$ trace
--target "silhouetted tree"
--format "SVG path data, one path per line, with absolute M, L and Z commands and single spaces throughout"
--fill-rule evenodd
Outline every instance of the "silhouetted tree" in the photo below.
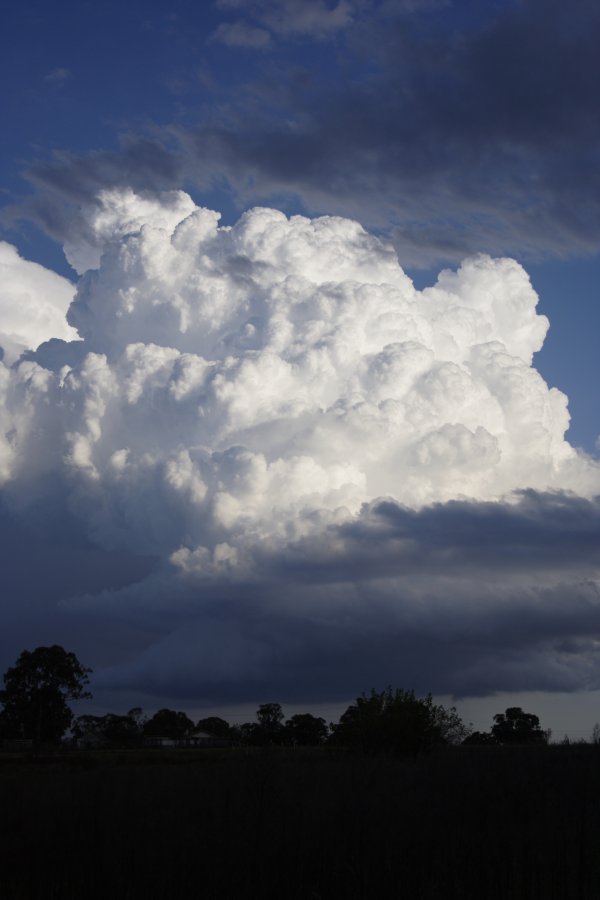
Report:
M 326 741 L 329 732 L 327 724 L 323 718 L 315 716 L 309 713 L 297 714 L 286 721 L 284 727 L 284 739 L 285 743 L 300 746 L 316 746 L 322 744 Z
M 192 720 L 183 712 L 164 708 L 159 710 L 149 719 L 144 724 L 143 731 L 146 736 L 171 738 L 176 740 L 181 739 L 187 735 L 194 727 Z
M 549 732 L 542 730 L 540 726 L 539 719 L 536 715 L 524 712 L 520 707 L 510 707 L 503 713 L 494 715 L 494 724 L 491 729 L 491 734 L 500 744 L 540 744 L 548 742 Z
M 343 714 L 338 725 L 334 727 L 333 741 L 368 753 L 387 752 L 397 755 L 416 755 L 439 745 L 458 743 L 464 739 L 468 730 L 454 709 L 447 710 L 442 706 L 434 704 L 431 695 L 418 699 L 413 692 L 389 687 L 380 693 L 372 689 L 370 695 L 362 694 Z
M 200 731 L 204 731 L 218 738 L 229 738 L 231 735 L 231 729 L 229 724 L 222 718 L 215 716 L 211 716 L 205 718 L 199 719 L 196 725 L 196 729 Z
M 259 725 L 266 730 L 271 730 L 275 731 L 281 728 L 284 716 L 280 703 L 266 703 L 259 705 L 256 715 Z
M 252 722 L 233 725 L 231 731 L 234 741 L 252 746 L 259 745 L 260 741 L 259 727 L 258 723 Z
M 283 738 L 283 723 L 284 715 L 280 703 L 264 703 L 259 706 L 256 714 L 257 720 L 257 727 L 255 732 L 255 736 L 261 744 L 278 744 L 282 742 Z
M 74 740 L 79 744 L 93 743 L 98 745 L 103 744 L 105 740 L 103 731 L 104 717 L 98 716 L 91 714 L 83 714 L 73 719 L 71 726 L 71 733 Z
M 240 741 L 253 746 L 263 746 L 282 743 L 284 739 L 284 729 L 283 722 L 284 716 L 281 705 L 277 703 L 266 703 L 259 706 L 256 713 L 257 721 L 237 726 L 235 730 Z
M 91 698 L 91 694 L 85 689 L 92 670 L 82 666 L 74 653 L 66 651 L 62 646 L 54 645 L 22 652 L 13 667 L 9 668 L 4 676 L 4 690 L 0 692 L 0 701 L 3 705 L 1 716 L 5 735 L 9 737 L 31 739 L 36 745 L 59 740 L 71 724 L 73 713 L 68 705 L 68 701 Z
M 136 726 L 140 733 L 142 732 L 146 721 L 143 711 L 142 707 L 134 707 L 127 712 L 127 716 L 134 721 Z
M 431 710 L 433 722 L 438 731 L 441 741 L 445 745 L 452 745 L 456 746 L 464 742 L 471 732 L 471 725 L 466 725 L 459 715 L 455 707 L 447 708 L 440 704 L 438 705 L 432 703 L 430 694 L 426 699 Z
M 142 708 L 134 708 L 124 715 L 109 713 L 103 716 L 87 715 L 81 715 L 74 720 L 71 727 L 72 736 L 81 746 L 90 745 L 121 747 L 128 747 L 135 746 L 141 742 L 144 721 Z
M 129 715 L 119 715 L 109 713 L 103 717 L 102 724 L 102 728 L 103 734 L 108 744 L 121 747 L 134 746 L 140 742 L 141 738 L 141 729 L 133 716 Z

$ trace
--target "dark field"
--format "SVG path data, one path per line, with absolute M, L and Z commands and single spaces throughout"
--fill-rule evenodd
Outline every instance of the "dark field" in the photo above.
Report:
M 456 748 L 414 762 L 384 758 L 364 758 L 323 750 L 241 750 L 104 753 L 77 752 L 56 760 L 0 756 L 1 863 L 0 896 L 4 900 L 137 900 L 259 898 L 374 900 L 446 900 L 597 899 L 600 895 L 600 751 L 592 745 L 536 748 Z

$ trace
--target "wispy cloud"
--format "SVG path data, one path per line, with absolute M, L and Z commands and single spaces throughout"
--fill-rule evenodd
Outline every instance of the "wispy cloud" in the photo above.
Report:
M 217 0 L 217 7 L 223 10 L 234 9 L 248 14 L 265 26 L 277 37 L 287 37 L 298 36 L 314 38 L 329 36 L 351 24 L 353 8 L 359 4 L 348 0 L 340 0 L 332 5 L 322 0 Z
M 221 23 L 218 27 L 213 36 L 213 40 L 217 41 L 232 47 L 243 47 L 253 49 L 263 49 L 269 45 L 271 38 L 269 32 L 262 28 L 256 27 L 242 21 L 238 21 L 230 23 Z
M 58 67 L 49 72 L 45 77 L 45 81 L 49 83 L 59 85 L 64 83 L 71 78 L 72 73 L 68 68 Z

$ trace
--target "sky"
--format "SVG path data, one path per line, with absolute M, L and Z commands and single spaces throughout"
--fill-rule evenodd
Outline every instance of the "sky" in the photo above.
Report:
M 0 543 L 1 549 L 0 666 L 4 670 L 24 648 L 59 642 L 92 668 L 96 708 L 170 707 L 237 715 L 269 700 L 334 716 L 360 693 L 389 684 L 449 699 L 482 729 L 508 704 L 543 708 L 542 725 L 585 737 L 600 718 L 600 500 L 597 343 L 600 218 L 598 4 L 582 0 L 573 8 L 550 0 L 216 0 L 212 2 L 23 3 L 7 8 L 1 38 L 0 154 Z

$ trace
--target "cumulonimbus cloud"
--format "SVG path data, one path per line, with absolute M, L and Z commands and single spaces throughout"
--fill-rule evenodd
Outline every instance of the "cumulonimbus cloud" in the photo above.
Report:
M 475 256 L 420 293 L 400 267 L 394 249 L 350 220 L 333 217 L 309 219 L 263 208 L 251 209 L 232 227 L 219 227 L 218 213 L 198 207 L 182 192 L 142 197 L 126 190 L 104 192 L 90 209 L 82 243 L 68 246 L 69 258 L 84 272 L 67 315 L 80 340 L 69 344 L 53 340 L 2 371 L 3 421 L 0 466 L 6 497 L 20 510 L 51 495 L 101 548 L 157 555 L 160 569 L 150 579 L 128 590 L 79 600 L 78 608 L 158 619 L 171 636 L 112 678 L 170 680 L 184 659 L 194 659 L 192 683 L 232 690 L 254 672 L 256 686 L 284 673 L 283 656 L 298 674 L 307 658 L 347 660 L 366 632 L 365 675 L 375 664 L 377 642 L 432 639 L 431 612 L 447 601 L 461 610 L 457 621 L 474 623 L 487 603 L 498 621 L 502 610 L 551 606 L 573 578 L 567 561 L 540 585 L 540 566 L 517 567 L 512 553 L 507 587 L 500 584 L 502 548 L 493 550 L 479 596 L 472 580 L 477 509 L 482 510 L 483 533 L 494 536 L 502 510 L 513 524 L 531 521 L 539 535 L 543 518 L 526 512 L 520 490 L 551 496 L 567 491 L 585 506 L 545 506 L 559 523 L 568 508 L 585 517 L 600 486 L 600 467 L 564 440 L 569 420 L 565 395 L 547 386 L 531 363 L 548 327 L 526 273 L 514 260 Z M 467 505 L 443 531 L 468 523 L 463 537 L 436 543 L 435 528 L 452 502 Z M 446 676 L 456 690 L 472 689 L 481 666 L 459 676 L 455 654 L 447 655 Z M 180 634 L 170 617 L 195 623 Z M 383 516 L 382 496 L 401 514 Z M 507 683 L 505 658 L 496 679 Z

